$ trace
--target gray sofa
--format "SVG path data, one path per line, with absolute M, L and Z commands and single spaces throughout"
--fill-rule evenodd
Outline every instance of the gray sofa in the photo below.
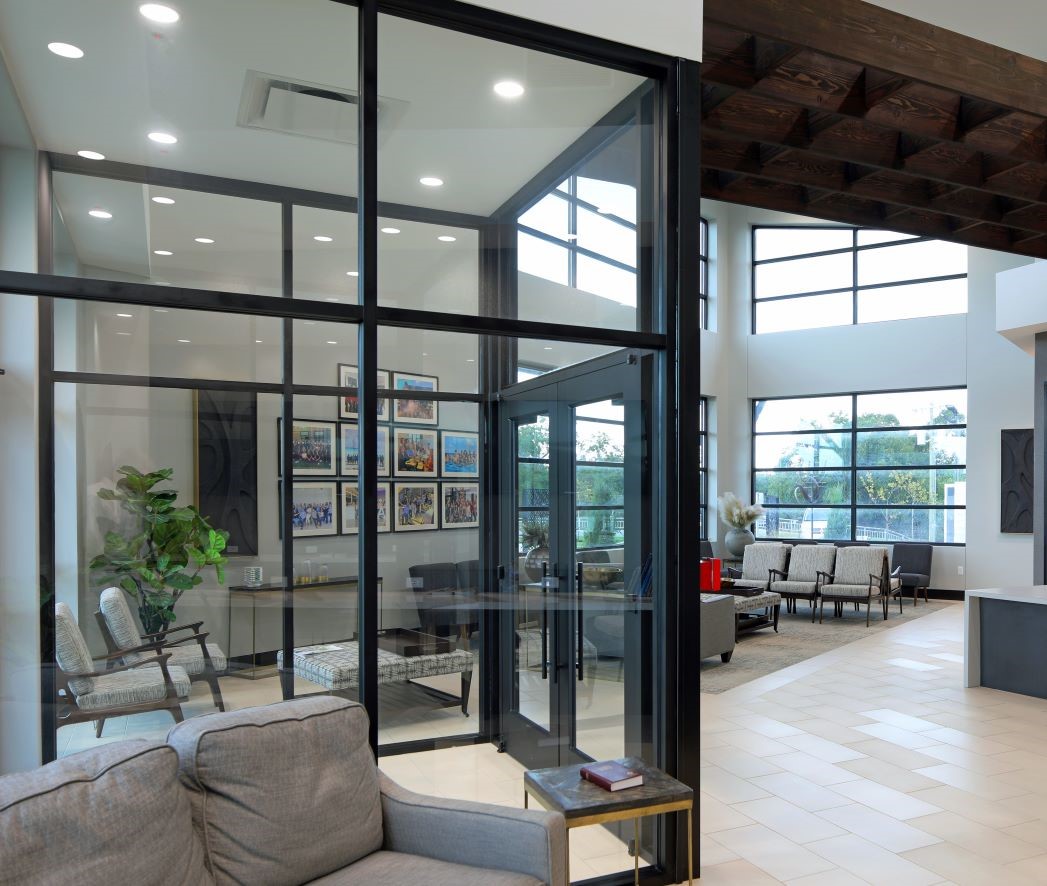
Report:
M 701 594 L 700 605 L 700 657 L 702 660 L 719 654 L 724 663 L 729 662 L 733 653 L 736 637 L 734 596 L 727 594 Z
M 565 886 L 566 832 L 562 815 L 422 796 L 399 787 L 379 772 L 367 741 L 368 719 L 362 707 L 346 700 L 320 696 L 187 720 L 172 730 L 166 743 L 132 740 L 103 745 L 32 771 L 0 778 L 0 882 L 26 884 L 75 883 L 79 886 L 125 883 L 194 886 L 201 884 L 324 884 L 328 886 L 375 886 L 422 883 L 434 886 Z

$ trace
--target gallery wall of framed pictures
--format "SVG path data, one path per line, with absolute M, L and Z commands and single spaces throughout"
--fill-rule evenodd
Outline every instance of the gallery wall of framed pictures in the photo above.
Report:
M 378 532 L 414 532 L 431 530 L 473 528 L 479 527 L 479 436 L 477 432 L 439 429 L 439 402 L 421 396 L 417 398 L 383 398 L 378 401 L 378 422 L 387 423 L 377 426 L 377 471 L 379 478 L 392 478 L 378 482 L 377 518 Z M 356 479 L 359 475 L 359 399 L 356 395 L 339 397 L 339 421 L 294 418 L 292 429 L 292 524 L 294 537 L 349 535 L 359 532 L 359 492 Z M 439 392 L 438 377 L 378 370 L 378 389 L 430 393 Z M 338 384 L 343 387 L 357 387 L 359 379 L 356 365 L 338 364 Z M 282 432 L 278 418 L 278 439 L 282 448 Z M 283 464 L 281 450 L 277 468 Z

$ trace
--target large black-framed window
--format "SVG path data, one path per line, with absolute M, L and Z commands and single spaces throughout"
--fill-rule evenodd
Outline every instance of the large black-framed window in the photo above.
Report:
M 752 407 L 752 495 L 767 510 L 757 523 L 757 534 L 764 538 L 868 541 L 875 543 L 914 541 L 961 545 L 965 543 L 967 388 L 942 388 L 755 400 Z
M 699 219 L 700 241 L 699 252 L 700 274 L 699 294 L 700 318 L 700 329 L 708 329 L 708 303 L 709 281 L 709 223 L 704 217 Z
M 699 400 L 699 433 L 698 437 L 699 457 L 699 538 L 703 540 L 708 539 L 708 497 L 709 444 L 708 421 L 708 407 L 709 399 L 702 396 Z
M 967 247 L 955 244 L 878 229 L 812 225 L 755 225 L 752 229 L 752 330 L 754 334 L 962 313 L 967 311 Z

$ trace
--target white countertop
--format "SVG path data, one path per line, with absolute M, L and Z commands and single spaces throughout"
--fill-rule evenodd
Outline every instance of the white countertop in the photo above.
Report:
M 975 597 L 1013 602 L 1017 602 L 1047 605 L 1047 584 L 1037 586 L 1024 586 L 1001 588 L 990 588 L 970 589 L 966 591 L 967 598 Z

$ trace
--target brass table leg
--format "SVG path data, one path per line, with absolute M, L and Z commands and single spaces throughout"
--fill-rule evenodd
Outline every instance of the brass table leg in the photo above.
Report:
M 693 886 L 693 844 L 692 821 L 692 809 L 688 808 L 687 813 L 687 830 L 688 852 L 688 882 L 689 886 Z
M 634 821 L 634 886 L 639 886 L 639 868 L 640 846 L 640 819 L 638 816 Z

